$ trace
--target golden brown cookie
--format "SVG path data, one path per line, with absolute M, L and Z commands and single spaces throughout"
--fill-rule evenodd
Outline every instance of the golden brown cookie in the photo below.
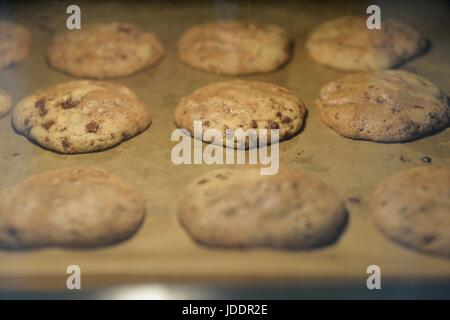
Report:
M 29 31 L 24 27 L 20 25 L 15 23 L 2 21 L 0 24 L 0 69 L 4 68 L 12 64 L 18 63 L 28 57 L 29 52 L 29 48 L 31 43 L 31 35 Z
M 242 168 L 238 169 L 221 169 L 212 171 L 197 179 L 186 189 L 179 202 L 178 216 L 181 224 L 197 242 L 210 246 L 231 247 L 268 247 L 291 248 L 310 248 L 332 243 L 339 237 L 347 220 L 347 214 L 343 203 L 332 189 L 315 176 L 291 169 L 282 169 L 274 176 L 262 176 L 258 168 Z
M 386 70 L 374 72 L 349 75 L 328 84 L 321 89 L 320 98 L 316 101 L 323 122 L 343 136 L 354 139 L 359 139 L 380 142 L 401 142 L 413 140 L 447 127 L 450 122 L 450 109 L 447 95 L 437 87 L 429 81 L 417 75 L 408 72 L 397 70 Z
M 81 153 L 102 150 L 112 147 L 144 131 L 151 123 L 150 111 L 129 88 L 121 85 L 107 82 L 84 80 L 77 80 L 63 83 L 37 92 L 21 100 L 15 107 L 12 114 L 13 125 L 18 131 L 45 148 L 62 153 Z
M 426 41 L 417 31 L 407 24 L 398 21 L 386 19 L 381 21 L 381 29 L 368 29 L 366 23 L 367 16 L 345 16 L 324 23 L 312 32 L 308 38 L 306 46 L 312 59 L 319 63 L 338 69 L 351 71 L 366 70 L 388 69 L 401 64 L 424 51 L 426 47 Z
M 56 35 L 48 49 L 47 54 L 50 64 L 56 68 L 75 76 L 102 79 L 129 75 L 154 64 L 164 55 L 164 50 L 158 39 L 153 33 L 141 31 L 137 26 L 127 23 L 112 22 L 112 23 L 82 25 L 82 30 L 72 30 Z
M 29 177 L 1 193 L 0 210 L 0 248 L 7 249 L 24 249 L 50 246 L 65 247 L 94 247 L 113 244 L 125 240 L 135 233 L 142 223 L 145 215 L 144 201 L 137 189 L 122 179 L 100 169 L 90 168 L 73 168 L 50 171 Z
M 179 58 L 189 66 L 202 70 L 222 74 L 235 75 L 262 72 L 269 72 L 278 68 L 289 60 L 291 53 L 291 42 L 285 31 L 278 26 L 253 24 L 245 22 L 224 20 L 194 26 L 187 30 L 180 38 L 178 44 Z
M 193 135 L 194 131 L 194 120 L 203 121 L 204 130 L 209 129 L 217 129 L 226 137 L 227 131 L 241 129 L 245 131 L 251 129 L 274 129 L 279 130 L 280 141 L 287 139 L 298 133 L 302 126 L 306 115 L 306 109 L 304 103 L 289 89 L 273 84 L 255 81 L 234 80 L 216 83 L 205 86 L 195 91 L 190 95 L 181 99 L 175 111 L 175 121 L 178 127 L 188 129 Z M 212 143 L 225 145 L 225 139 Z
M 4 90 L 0 89 L 0 118 L 7 114 L 10 111 L 12 106 L 12 102 L 11 98 Z
M 419 167 L 406 170 L 384 180 L 377 188 L 371 199 L 371 209 L 374 221 L 378 228 L 388 237 L 400 245 L 426 253 L 450 258 L 450 170 L 446 168 L 424 167 Z

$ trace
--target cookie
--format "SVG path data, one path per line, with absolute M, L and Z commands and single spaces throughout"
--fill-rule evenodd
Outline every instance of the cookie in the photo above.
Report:
M 450 168 L 437 168 L 429 167 L 419 167 L 403 171 L 383 181 L 376 189 L 370 203 L 373 219 L 377 227 L 388 237 L 395 242 L 403 246 L 429 254 L 450 258 Z
M 343 203 L 332 189 L 315 176 L 290 169 L 282 169 L 274 176 L 261 176 L 258 168 L 248 168 L 236 169 L 221 169 L 207 173 L 190 184 L 180 199 L 178 217 L 181 224 L 196 241 L 204 245 L 224 247 L 267 247 L 290 248 L 311 248 L 329 244 L 337 240 L 347 222 L 347 214 Z
M 175 121 L 178 127 L 188 129 L 193 135 L 194 131 L 194 120 L 203 121 L 204 130 L 209 129 L 216 129 L 221 131 L 225 138 L 227 131 L 241 129 L 245 130 L 254 129 L 259 134 L 258 129 L 278 129 L 280 141 L 287 139 L 298 133 L 302 126 L 306 115 L 306 109 L 304 104 L 291 90 L 273 84 L 255 81 L 232 80 L 224 82 L 216 83 L 205 86 L 195 91 L 190 95 L 181 99 L 175 111 Z M 225 139 L 218 141 L 212 143 L 225 145 Z M 239 146 L 236 142 L 235 147 Z
M 131 90 L 124 86 L 112 83 L 86 80 L 77 80 L 63 83 L 37 92 L 21 100 L 13 109 L 12 118 L 13 124 L 17 131 L 45 148 L 62 153 L 83 153 L 106 149 L 116 145 L 132 137 L 145 130 L 151 123 L 150 111 Z
M 380 71 L 350 75 L 329 83 L 321 89 L 320 98 L 316 101 L 322 121 L 341 135 L 349 138 L 367 140 L 379 142 L 401 142 L 413 140 L 447 127 L 450 121 L 450 110 L 448 96 L 429 81 L 417 75 L 403 71 L 391 70 Z
M 31 35 L 29 31 L 24 27 L 18 24 L 10 22 L 2 21 L 0 24 L 0 69 L 2 69 L 16 63 L 18 63 L 28 57 L 29 53 L 29 49 L 31 42 Z
M 0 118 L 7 114 L 10 111 L 12 106 L 12 102 L 11 98 L 4 90 L 0 89 Z
M 181 61 L 190 66 L 201 70 L 221 74 L 234 75 L 273 71 L 288 61 L 291 54 L 291 41 L 286 33 L 282 28 L 272 25 L 262 25 L 226 20 L 193 26 L 182 34 L 178 42 L 178 50 Z
M 363 16 L 345 16 L 327 22 L 320 26 L 309 35 L 306 46 L 312 59 L 318 63 L 338 69 L 350 71 L 374 70 L 391 68 L 399 65 L 416 56 L 424 51 L 427 45 L 426 40 L 414 29 L 410 26 L 404 23 L 395 20 L 383 19 L 381 23 L 381 29 L 368 29 L 366 23 L 367 17 Z
M 104 78 L 117 77 L 129 75 L 152 65 L 158 61 L 164 54 L 164 50 L 159 40 L 153 33 L 141 31 L 137 26 L 127 23 L 112 22 L 112 23 L 82 25 L 82 30 L 72 30 L 56 35 L 47 51 L 48 61 L 54 67 L 75 76 L 100 79 Z
M 1 193 L 0 210 L 0 248 L 7 249 L 27 249 L 51 246 L 56 247 L 92 247 L 108 245 L 125 240 L 135 233 L 142 223 L 145 215 L 145 208 L 143 198 L 137 189 L 122 179 L 100 169 L 92 168 L 71 168 L 51 171 L 29 177 Z

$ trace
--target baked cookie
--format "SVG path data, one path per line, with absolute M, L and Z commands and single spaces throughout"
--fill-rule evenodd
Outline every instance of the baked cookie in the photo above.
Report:
M 342 202 L 333 190 L 315 176 L 297 171 L 285 169 L 280 170 L 276 176 L 261 176 L 258 168 L 241 168 L 239 169 L 221 169 L 207 173 L 190 184 L 180 200 L 178 213 L 179 221 L 195 240 L 204 245 L 230 247 L 269 247 L 292 248 L 310 248 L 332 243 L 339 237 L 347 220 L 346 210 Z
M 377 29 L 371 30 L 367 28 L 366 21 L 367 17 L 363 16 L 344 16 L 331 21 L 326 22 L 311 33 L 307 41 L 306 46 L 312 59 L 319 63 L 338 69 L 351 71 L 362 70 L 374 70 L 391 68 L 400 64 L 423 52 L 426 47 L 426 41 L 419 33 L 410 26 L 404 23 L 393 20 L 382 20 L 381 29 Z
M 7 249 L 25 249 L 49 246 L 66 247 L 92 247 L 108 245 L 124 240 L 134 234 L 143 221 L 145 214 L 144 200 L 139 191 L 127 182 L 103 170 L 94 168 L 72 168 L 51 171 L 31 176 L 14 186 L 2 192 L 0 204 L 0 248 Z
M 203 121 L 204 130 L 209 129 L 216 129 L 221 131 L 224 137 L 238 129 L 248 130 L 253 129 L 259 134 L 258 129 L 279 129 L 279 140 L 284 140 L 296 134 L 302 127 L 306 114 L 305 104 L 290 90 L 273 84 L 255 81 L 233 80 L 208 85 L 196 90 L 190 95 L 181 99 L 175 111 L 175 121 L 178 127 L 187 129 L 194 135 L 194 120 Z M 214 144 L 226 144 L 226 139 L 219 141 L 213 141 Z M 236 143 L 234 147 L 238 147 L 240 143 Z M 248 146 L 248 139 L 245 144 Z
M 2 21 L 0 24 L 0 69 L 7 67 L 12 64 L 18 63 L 23 60 L 27 57 L 29 53 L 29 49 L 31 42 L 31 35 L 29 31 L 24 27 L 20 25 L 15 23 Z
M 0 89 L 0 118 L 7 114 L 10 111 L 12 106 L 12 102 L 11 98 L 4 90 Z
M 386 179 L 377 187 L 370 204 L 374 222 L 381 231 L 392 240 L 401 245 L 426 253 L 450 258 L 450 170 L 446 168 L 424 167 L 417 167 L 399 173 Z
M 354 139 L 360 139 L 381 142 L 403 142 L 419 138 L 448 126 L 450 119 L 450 109 L 447 95 L 437 87 L 427 80 L 417 75 L 403 71 L 395 70 L 387 70 L 368 73 L 349 75 L 328 84 L 321 89 L 320 97 L 316 102 L 323 122 L 343 136 Z
M 21 100 L 13 109 L 12 118 L 13 124 L 17 131 L 45 148 L 62 153 L 82 153 L 102 150 L 116 145 L 132 137 L 145 130 L 151 123 L 150 111 L 131 90 L 124 86 L 112 83 L 86 80 L 77 80 L 63 83 L 37 92 Z
M 112 23 L 83 25 L 82 30 L 72 30 L 56 35 L 47 52 L 48 60 L 52 66 L 75 76 L 101 79 L 105 78 L 126 76 L 152 65 L 164 55 L 164 50 L 158 39 L 153 33 L 141 31 L 136 25 L 114 22 Z
M 259 25 L 242 22 L 224 20 L 194 26 L 187 30 L 180 38 L 178 44 L 179 57 L 183 62 L 192 67 L 206 71 L 222 74 L 233 75 L 272 71 L 278 68 L 289 60 L 291 53 L 291 42 L 285 31 L 278 26 L 268 25 Z

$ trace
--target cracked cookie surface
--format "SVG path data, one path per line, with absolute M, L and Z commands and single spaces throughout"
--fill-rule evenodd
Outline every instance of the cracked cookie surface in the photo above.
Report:
M 13 124 L 16 130 L 45 148 L 62 153 L 80 153 L 96 151 L 106 149 L 119 144 L 145 130 L 151 123 L 150 111 L 129 88 L 118 84 L 100 81 L 78 80 L 63 83 L 37 92 L 21 100 L 13 109 L 12 118 Z
M 127 23 L 112 22 L 100 24 L 101 23 L 83 25 L 82 30 L 72 30 L 56 35 L 47 51 L 48 62 L 56 68 L 75 76 L 99 79 L 124 76 L 129 75 L 154 64 L 164 55 L 164 49 L 154 33 L 141 31 L 137 26 Z
M 368 29 L 366 23 L 367 17 L 363 16 L 345 16 L 324 23 L 316 29 L 309 35 L 306 46 L 312 59 L 317 62 L 338 69 L 352 71 L 374 70 L 391 68 L 403 63 L 414 57 L 424 51 L 427 46 L 427 41 L 413 28 L 407 24 L 402 22 L 388 19 L 382 20 L 381 29 Z
M 306 114 L 305 104 L 289 89 L 273 84 L 255 81 L 232 80 L 208 85 L 198 89 L 188 96 L 181 99 L 175 110 L 175 121 L 178 127 L 187 129 L 194 135 L 194 120 L 203 121 L 204 130 L 212 128 L 221 131 L 225 138 L 228 130 L 234 130 L 241 129 L 245 130 L 254 129 L 259 134 L 258 129 L 278 129 L 280 141 L 287 139 L 299 132 L 303 124 Z M 212 143 L 226 145 L 225 139 Z
M 291 53 L 291 40 L 283 29 L 277 26 L 256 24 L 227 20 L 217 21 L 194 26 L 183 33 L 178 42 L 178 50 L 181 61 L 190 66 L 205 71 L 222 74 L 235 75 L 262 72 L 269 72 L 278 68 L 289 60 Z
M 316 101 L 322 121 L 341 135 L 349 138 L 367 140 L 379 142 L 401 142 L 413 140 L 447 127 L 450 122 L 450 109 L 448 97 L 443 91 L 426 79 L 417 75 L 405 71 L 395 70 L 380 71 L 350 75 L 329 83 L 321 89 L 320 98 Z

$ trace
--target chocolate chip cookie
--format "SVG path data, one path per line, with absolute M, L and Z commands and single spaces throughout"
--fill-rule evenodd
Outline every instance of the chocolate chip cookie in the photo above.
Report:
M 12 22 L 0 21 L 0 69 L 2 69 L 16 63 L 18 63 L 28 57 L 31 40 L 31 35 L 29 31 L 24 27 L 18 24 Z
M 328 84 L 321 89 L 320 98 L 316 101 L 322 121 L 343 136 L 354 139 L 359 139 L 380 142 L 401 142 L 413 140 L 430 134 L 447 127 L 450 122 L 450 110 L 448 96 L 440 89 L 425 78 L 405 71 L 395 70 L 380 71 L 350 75 L 344 77 Z
M 1 192 L 0 197 L 0 248 L 7 249 L 27 249 L 51 246 L 62 247 L 95 247 L 113 244 L 125 240 L 135 233 L 142 223 L 145 215 L 144 200 L 138 190 L 127 182 L 103 170 L 94 168 L 71 168 L 51 171 L 31 176 L 12 187 Z
M 210 142 L 221 145 L 226 145 L 226 138 L 228 133 L 240 129 L 244 131 L 253 130 L 259 139 L 259 129 L 272 130 L 279 130 L 279 141 L 287 139 L 298 133 L 302 126 L 306 115 L 306 109 L 304 103 L 289 89 L 273 84 L 255 81 L 232 80 L 224 82 L 210 84 L 195 91 L 190 95 L 181 99 L 175 111 L 175 121 L 178 127 L 187 129 L 194 135 L 194 121 L 203 121 L 204 130 L 215 129 L 221 132 L 224 139 L 211 141 L 204 139 L 205 142 Z M 245 142 L 248 148 L 248 140 L 235 142 L 234 147 L 238 147 Z
M 150 32 L 145 32 L 133 24 L 113 22 L 109 23 L 85 24 L 81 30 L 72 30 L 56 35 L 48 49 L 47 54 L 49 63 L 56 68 L 78 77 L 85 77 L 98 79 L 116 77 L 129 75 L 152 65 L 158 61 L 164 54 L 164 50 L 156 35 Z
M 423 52 L 427 45 L 427 41 L 413 28 L 405 23 L 389 19 L 382 19 L 381 25 L 381 29 L 368 29 L 366 24 L 367 16 L 345 16 L 324 23 L 312 32 L 308 38 L 306 46 L 312 59 L 317 62 L 338 69 L 351 71 L 364 70 L 369 70 L 388 69 L 403 63 Z
M 450 172 L 449 168 L 428 167 L 419 167 L 403 171 L 383 181 L 376 189 L 370 203 L 373 219 L 378 228 L 390 239 L 403 246 L 426 253 L 450 258 Z
M 4 116 L 10 111 L 12 106 L 12 102 L 11 98 L 4 90 L 0 89 L 0 118 Z
M 333 190 L 316 176 L 291 169 L 281 169 L 277 175 L 267 176 L 260 175 L 259 168 L 241 168 L 239 169 L 221 169 L 209 172 L 190 184 L 180 199 L 178 214 L 180 223 L 197 242 L 208 246 L 233 247 L 309 248 L 326 245 L 336 241 L 342 232 L 347 220 L 347 214 L 343 203 Z
M 278 26 L 257 24 L 227 20 L 223 20 L 194 26 L 183 33 L 178 43 L 179 58 L 187 65 L 205 71 L 222 74 L 234 75 L 273 71 L 288 61 L 291 55 L 291 41 L 286 32 Z
M 37 92 L 23 99 L 14 107 L 12 115 L 13 124 L 17 131 L 45 148 L 61 153 L 83 153 L 106 149 L 114 146 L 144 131 L 151 123 L 150 111 L 129 88 L 118 84 L 98 81 L 78 80 L 63 83 Z

